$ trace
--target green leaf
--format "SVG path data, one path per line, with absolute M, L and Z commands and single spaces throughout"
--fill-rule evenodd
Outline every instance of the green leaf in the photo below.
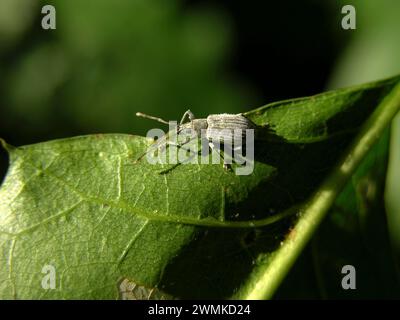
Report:
M 395 261 L 390 242 L 383 196 L 387 163 L 389 140 L 389 129 L 382 137 L 363 160 L 345 187 L 332 208 L 329 217 L 320 227 L 312 244 L 313 250 L 314 265 L 319 272 L 319 286 L 324 298 L 370 298 L 391 299 L 400 297 L 400 279 L 396 273 Z M 357 290 L 343 290 L 338 284 L 343 276 L 340 271 L 343 265 L 354 265 L 357 271 Z
M 329 139 L 337 135 L 343 134 L 356 131 L 373 111 L 381 100 L 388 94 L 399 79 L 399 76 L 385 80 L 328 92 L 309 97 L 288 100 L 272 103 L 258 109 L 245 113 L 249 118 L 259 125 L 267 125 L 273 128 L 277 136 L 291 143 L 311 143 Z
M 368 197 L 370 192 L 371 180 L 363 180 L 363 174 L 373 161 L 368 156 L 363 164 L 362 161 L 380 137 L 400 108 L 400 83 L 398 83 L 379 105 L 364 125 L 344 154 L 338 165 L 327 177 L 303 208 L 301 217 L 292 229 L 279 249 L 275 252 L 274 259 L 269 263 L 264 263 L 256 268 L 250 278 L 241 289 L 239 297 L 250 299 L 258 299 L 271 297 L 327 213 L 336 200 L 340 200 L 339 195 L 354 172 L 360 167 L 353 179 L 357 184 L 358 192 L 361 198 L 360 205 L 360 212 L 365 215 L 361 219 L 361 227 L 365 234 L 374 235 L 365 244 L 368 252 L 378 247 L 384 253 L 375 256 L 386 260 L 379 259 L 370 269 L 382 276 L 386 272 L 391 274 L 387 277 L 397 281 L 393 265 L 388 268 L 382 268 L 381 262 L 392 260 L 390 254 L 390 247 L 388 243 L 386 226 L 384 222 L 385 218 L 371 213 L 374 208 L 368 208 L 364 202 L 370 200 Z M 391 284 L 390 288 L 399 288 L 398 282 Z M 362 273 L 364 280 L 369 279 L 364 269 Z M 380 247 L 377 242 L 371 247 L 371 243 L 377 240 L 378 234 Z M 331 245 L 336 240 L 330 236 L 329 241 Z M 359 261 L 363 258 L 362 254 L 355 259 Z M 347 206 L 351 205 L 347 198 Z M 361 295 L 368 296 L 364 291 Z M 366 181 L 367 191 L 364 190 Z M 347 183 L 350 188 L 355 187 Z M 358 247 L 360 251 L 366 249 Z M 346 250 L 344 245 L 341 250 Z M 349 246 L 355 246 L 354 242 Z M 374 159 L 374 152 L 371 157 Z M 385 257 L 385 253 L 390 255 Z M 383 286 L 387 285 L 386 281 Z M 345 191 L 342 195 L 346 195 Z
M 394 252 L 390 242 L 383 195 L 385 182 L 389 147 L 389 127 L 381 138 L 369 151 L 336 200 L 329 213 L 313 237 L 309 245 L 297 261 L 291 273 L 286 278 L 274 296 L 278 298 L 286 298 L 361 299 L 388 299 L 399 298 L 400 288 L 399 276 L 396 272 L 396 264 Z M 341 269 L 346 265 L 351 265 L 355 267 L 356 273 L 356 290 L 343 290 L 341 283 L 344 276 Z
M 264 297 L 266 291 L 273 292 L 291 265 L 280 257 L 283 249 L 292 263 L 318 223 L 330 202 L 312 197 L 294 228 L 301 230 L 294 239 L 286 236 L 298 217 L 271 224 L 294 210 L 314 193 L 321 195 L 317 188 L 328 174 L 337 171 L 336 163 L 360 127 L 399 81 L 398 77 L 375 83 L 331 92 L 312 97 L 275 103 L 245 114 L 253 121 L 267 130 L 260 129 L 262 139 L 256 143 L 254 172 L 248 176 L 238 176 L 219 165 L 181 165 L 163 174 L 159 173 L 173 166 L 152 165 L 136 159 L 145 152 L 150 142 L 142 137 L 114 134 L 86 136 L 47 142 L 15 148 L 3 143 L 10 155 L 10 166 L 0 191 L 0 265 L 0 297 L 4 299 L 19 298 L 81 298 L 112 299 L 121 297 L 120 285 L 124 279 L 148 289 L 158 287 L 163 293 L 183 298 L 228 297 L 239 289 L 238 297 Z M 329 187 L 337 193 L 364 154 L 358 150 L 348 172 L 338 175 L 339 183 L 331 177 Z M 41 286 L 47 275 L 43 268 L 50 265 L 56 269 L 56 289 L 46 289 Z M 398 105 L 389 105 L 390 115 L 378 108 L 374 114 L 380 126 L 387 125 Z M 264 271 L 270 267 L 280 271 L 273 282 L 265 282 Z M 363 133 L 379 134 L 371 120 L 364 125 Z M 369 140 L 361 149 L 372 145 Z

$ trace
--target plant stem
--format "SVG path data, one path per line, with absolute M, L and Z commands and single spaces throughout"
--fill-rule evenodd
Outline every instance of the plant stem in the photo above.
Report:
M 292 231 L 291 236 L 286 239 L 275 253 L 272 258 L 256 266 L 247 280 L 234 297 L 238 299 L 266 299 L 271 298 L 276 290 L 287 274 L 294 263 L 333 204 L 350 177 L 371 148 L 377 141 L 392 119 L 400 109 L 400 82 L 392 90 L 383 100 L 362 127 L 359 134 L 356 136 L 344 158 L 339 163 L 339 164 L 327 178 L 301 211 L 301 217 Z

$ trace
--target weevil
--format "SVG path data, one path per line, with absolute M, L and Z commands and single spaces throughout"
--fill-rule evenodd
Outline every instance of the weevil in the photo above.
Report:
M 239 148 L 245 145 L 246 135 L 246 130 L 251 129 L 255 130 L 257 126 L 251 121 L 241 114 L 216 114 L 208 115 L 207 118 L 200 119 L 196 119 L 193 113 L 188 109 L 184 114 L 177 128 L 177 134 L 188 133 L 192 136 L 200 137 L 202 131 L 204 132 L 210 148 L 214 149 L 217 144 L 219 148 L 220 143 L 231 146 L 238 141 L 240 142 Z M 171 144 L 180 147 L 189 142 L 190 140 L 180 144 L 175 144 L 169 141 L 165 138 L 167 135 L 157 140 L 157 147 L 166 147 L 167 144 Z M 155 120 L 164 124 L 170 124 L 161 118 L 150 116 L 139 112 L 135 114 L 139 117 Z M 224 168 L 227 168 L 225 161 L 224 163 Z M 138 161 L 144 156 L 142 155 L 137 161 Z M 189 118 L 189 122 L 184 121 Z M 235 147 L 234 150 L 238 150 Z

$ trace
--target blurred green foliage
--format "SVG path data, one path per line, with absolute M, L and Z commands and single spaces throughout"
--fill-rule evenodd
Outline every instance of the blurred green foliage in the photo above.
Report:
M 1 2 L 0 17 L 0 48 L 2 57 L 0 65 L 1 96 L 0 101 L 3 111 L 3 130 L 10 135 L 16 129 L 20 136 L 31 137 L 23 143 L 35 141 L 42 135 L 53 137 L 94 132 L 124 132 L 142 135 L 155 124 L 135 117 L 135 112 L 140 111 L 175 120 L 189 107 L 198 116 L 221 112 L 241 112 L 252 100 L 246 86 L 224 70 L 224 59 L 231 45 L 231 31 L 229 19 L 223 13 L 204 6 L 193 9 L 186 7 L 179 1 L 155 1 L 151 0 L 119 1 L 96 0 L 75 2 L 67 1 L 6 0 Z M 57 30 L 41 30 L 41 7 L 45 4 L 53 4 L 57 11 Z M 13 136 L 6 136 L 9 142 L 13 143 Z

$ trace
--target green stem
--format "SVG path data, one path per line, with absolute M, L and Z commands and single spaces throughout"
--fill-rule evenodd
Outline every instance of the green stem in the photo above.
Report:
M 392 119 L 400 109 L 400 82 L 392 90 L 379 105 L 363 126 L 357 136 L 352 143 L 345 157 L 327 178 L 318 190 L 311 198 L 305 207 L 301 211 L 301 217 L 291 233 L 291 237 L 287 238 L 269 261 L 256 266 L 246 283 L 240 289 L 237 293 L 234 298 L 243 299 L 270 299 L 296 260 L 331 207 L 352 174 L 373 145 L 375 144 Z

